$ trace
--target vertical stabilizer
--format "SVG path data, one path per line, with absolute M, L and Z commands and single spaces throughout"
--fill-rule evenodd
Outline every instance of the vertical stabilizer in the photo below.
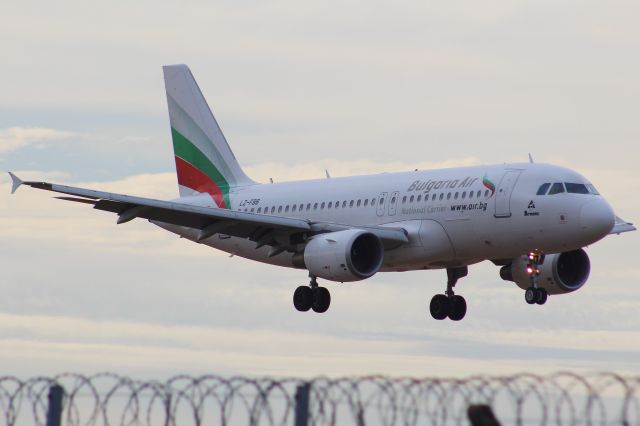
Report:
M 209 193 L 219 207 L 230 208 L 229 191 L 232 187 L 255 184 L 242 170 L 227 142 L 192 74 L 186 65 L 170 65 L 163 68 L 178 181 L 181 196 L 194 195 L 198 193 Z

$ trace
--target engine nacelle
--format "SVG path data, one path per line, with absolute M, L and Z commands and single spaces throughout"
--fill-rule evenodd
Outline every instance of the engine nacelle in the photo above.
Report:
M 363 230 L 352 229 L 342 231 L 320 234 L 314 237 L 307 244 L 304 251 L 304 264 L 311 274 L 317 277 L 333 281 L 344 282 L 358 281 L 371 277 L 381 268 L 384 256 L 384 249 L 381 241 L 377 236 Z
M 575 291 L 582 287 L 586 282 L 589 276 L 590 270 L 590 262 L 587 254 L 582 248 L 578 250 L 556 254 L 546 255 L 542 264 L 539 265 L 540 274 L 538 277 L 538 286 L 545 289 L 548 294 L 561 294 Z M 530 278 L 526 271 L 529 261 L 527 256 L 514 259 L 510 265 L 503 266 L 500 271 L 500 276 L 505 280 L 515 282 L 521 289 L 527 289 L 531 284 Z

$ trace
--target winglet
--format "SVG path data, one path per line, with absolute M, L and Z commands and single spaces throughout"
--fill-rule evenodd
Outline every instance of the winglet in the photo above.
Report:
M 531 153 L 528 154 L 529 160 L 530 163 L 534 163 L 533 157 L 532 157 Z
M 23 181 L 14 174 L 12 172 L 8 172 L 12 180 L 12 185 L 11 194 L 14 194 L 19 187 L 23 184 Z

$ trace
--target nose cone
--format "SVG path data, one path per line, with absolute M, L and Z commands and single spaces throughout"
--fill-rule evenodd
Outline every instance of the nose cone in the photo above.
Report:
M 581 209 L 579 222 L 583 232 L 591 239 L 592 238 L 595 242 L 607 235 L 613 227 L 615 222 L 615 215 L 612 209 L 604 199 L 599 198 L 588 202 Z

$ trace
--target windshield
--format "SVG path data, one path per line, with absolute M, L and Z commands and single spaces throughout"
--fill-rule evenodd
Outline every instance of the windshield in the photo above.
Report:
M 568 193 L 585 194 L 589 194 L 590 192 L 585 184 L 575 183 L 565 183 L 565 186 Z

